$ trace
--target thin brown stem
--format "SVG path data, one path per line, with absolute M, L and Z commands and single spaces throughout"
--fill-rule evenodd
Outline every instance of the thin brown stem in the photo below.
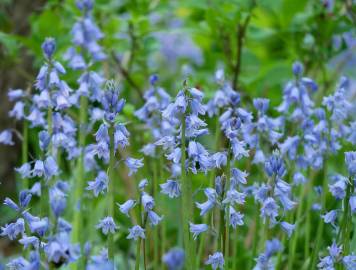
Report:
M 236 34 L 237 42 L 236 44 L 237 48 L 235 63 L 233 73 L 233 79 L 232 86 L 234 90 L 236 90 L 238 86 L 238 82 L 241 69 L 241 63 L 242 49 L 245 38 L 246 30 L 250 21 L 251 16 L 250 12 L 249 14 L 241 25 L 241 23 L 238 23 L 237 29 L 237 36 Z

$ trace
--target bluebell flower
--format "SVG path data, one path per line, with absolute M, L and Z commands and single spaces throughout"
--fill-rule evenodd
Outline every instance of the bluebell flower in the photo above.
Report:
M 58 222 L 58 226 L 57 230 L 60 232 L 64 232 L 69 233 L 72 231 L 72 227 L 70 223 L 62 218 L 60 216 L 57 221 Z
M 141 152 L 145 155 L 150 157 L 154 157 L 156 153 L 156 148 L 155 144 L 151 143 L 147 144 L 141 148 L 140 152 Z
M 25 106 L 24 102 L 20 101 L 19 101 L 17 102 L 16 102 L 12 110 L 8 112 L 9 117 L 12 117 L 16 119 L 16 120 L 20 120 L 24 119 L 25 115 L 24 110 Z
M 148 185 L 148 180 L 147 179 L 143 179 L 139 182 L 138 187 L 142 192 Z
M 206 195 L 208 200 L 206 202 L 202 203 L 200 203 L 196 202 L 196 206 L 200 209 L 201 209 L 200 215 L 202 216 L 206 214 L 208 211 L 212 209 L 217 202 L 217 195 L 215 190 L 211 188 L 206 188 L 204 191 L 205 195 Z
M 224 176 L 216 176 L 215 179 L 215 190 L 217 195 L 221 196 L 223 193 L 224 186 L 225 182 L 224 184 L 225 179 Z
M 222 203 L 227 204 L 233 204 L 231 205 L 238 204 L 243 204 L 245 203 L 245 199 L 246 195 L 235 190 L 236 189 L 231 189 L 229 190 L 228 190 L 225 198 L 222 202 Z
M 129 200 L 128 200 L 122 204 L 118 204 L 117 202 L 117 204 L 121 213 L 122 213 L 129 217 L 129 211 L 136 205 L 136 201 L 131 199 Z
M 290 238 L 295 228 L 295 225 L 293 224 L 291 224 L 287 222 L 284 221 L 280 223 L 280 225 L 282 229 L 286 234 L 287 232 L 288 238 Z
M 356 256 L 353 254 L 345 256 L 344 256 L 342 260 L 342 262 L 344 266 L 347 269 L 345 270 L 349 270 L 356 269 Z
M 261 210 L 261 216 L 265 223 L 266 218 L 268 218 L 270 219 L 272 224 L 274 224 L 276 222 L 276 218 L 278 215 L 278 211 L 279 207 L 275 200 L 271 197 L 267 197 L 263 202 L 263 204 Z
M 345 160 L 347 167 L 348 170 L 350 175 L 352 176 L 356 175 L 356 152 L 345 152 Z
M 26 190 L 22 190 L 21 192 L 20 190 L 19 199 L 19 204 L 21 208 L 26 208 L 30 202 L 32 197 L 32 195 L 30 191 Z
M 293 180 L 294 184 L 298 185 L 300 184 L 304 184 L 308 181 L 304 175 L 300 172 L 296 172 L 293 176 Z
M 148 194 L 145 192 L 143 192 L 141 196 L 142 205 L 143 205 L 145 211 L 147 212 L 153 209 L 155 204 L 153 197 Z
M 244 220 L 243 222 L 244 215 L 239 212 L 237 212 L 231 205 L 229 208 L 229 213 L 230 217 L 229 222 L 230 220 L 230 224 L 235 230 L 236 228 L 236 226 L 240 226 L 244 225 Z
M 16 101 L 22 99 L 26 95 L 24 91 L 21 89 L 10 89 L 8 93 L 7 94 L 8 98 L 10 102 Z
M 167 183 L 160 184 L 161 189 L 161 193 L 166 194 L 171 198 L 179 197 L 181 193 L 180 185 L 178 181 L 169 179 L 165 182 Z
M 266 241 L 266 246 L 265 253 L 267 257 L 270 257 L 277 253 L 283 249 L 283 245 L 282 244 L 278 239 L 274 238 L 274 239 Z
M 295 62 L 294 62 L 292 67 L 293 73 L 294 75 L 298 77 L 301 76 L 304 70 L 303 64 L 301 62 L 297 61 Z
M 94 194 L 95 198 L 96 197 L 100 194 L 98 193 L 105 193 L 107 189 L 108 185 L 108 178 L 107 174 L 103 171 L 100 171 L 94 181 L 89 181 L 88 183 L 88 187 L 86 187 L 86 190 L 92 190 Z
M 236 187 L 239 184 L 243 184 L 244 186 L 247 182 L 246 178 L 248 175 L 249 174 L 244 171 L 242 171 L 236 168 L 232 168 L 231 171 L 231 185 L 232 187 Z
M 172 248 L 166 253 L 162 256 L 162 260 L 165 265 L 167 266 L 168 270 L 179 270 L 183 268 L 185 259 L 185 253 L 183 249 L 179 248 Z
M 52 38 L 46 38 L 44 42 L 42 43 L 41 47 L 45 56 L 49 59 L 51 59 L 56 49 L 56 43 L 54 39 Z
M 269 101 L 270 103 L 269 99 L 263 98 L 256 98 L 254 99 L 253 100 L 253 104 L 255 108 L 256 108 L 259 113 L 264 114 L 265 114 L 269 107 Z
M 193 239 L 196 240 L 199 234 L 203 232 L 206 232 L 208 229 L 208 225 L 204 224 L 194 224 L 190 222 L 189 224 L 190 226 L 190 232 L 193 233 Z
M 41 131 L 40 131 L 38 135 L 39 139 L 39 145 L 41 150 L 45 152 L 47 149 L 51 141 L 51 139 L 50 135 L 47 131 L 43 130 Z
M 62 214 L 66 207 L 66 195 L 63 191 L 56 187 L 51 187 L 49 193 L 50 205 L 52 210 L 56 217 L 58 217 Z
M 110 139 L 108 133 L 108 125 L 107 125 L 104 123 L 100 125 L 98 130 L 95 134 L 95 138 L 97 142 L 104 142 L 109 143 Z
M 225 166 L 227 163 L 227 156 L 225 152 L 218 152 L 214 154 L 211 157 L 215 164 L 215 167 L 220 169 L 222 167 L 220 166 Z
M 19 241 L 19 243 L 23 245 L 24 247 L 24 249 L 26 249 L 31 246 L 35 249 L 38 249 L 40 244 L 40 242 L 38 238 L 34 236 L 26 236 L 25 233 Z
M 332 184 L 329 184 L 329 189 L 333 196 L 337 199 L 342 200 L 346 195 L 346 191 L 347 183 L 342 177 L 341 179 Z
M 44 162 L 44 174 L 47 180 L 59 174 L 59 169 L 57 164 L 55 160 L 52 156 L 48 156 Z
M 112 217 L 108 216 L 104 218 L 100 220 L 100 221 L 96 226 L 97 229 L 101 229 L 102 233 L 106 235 L 111 232 L 113 235 L 118 228 L 115 223 Z
M 60 263 L 63 264 L 67 264 L 71 262 L 73 262 L 77 260 L 79 256 L 79 246 L 70 244 L 69 235 L 65 233 L 61 233 L 54 236 L 56 237 L 51 238 L 45 246 L 44 249 L 46 255 L 49 262 L 52 262 L 56 264 Z
M 145 239 L 145 231 L 141 226 L 137 225 L 133 226 L 133 227 L 129 229 L 129 236 L 128 234 L 127 239 L 134 239 L 135 241 L 139 238 Z
M 170 160 L 174 162 L 175 163 L 179 163 L 181 159 L 181 149 L 179 147 L 175 147 L 177 148 L 174 148 L 172 152 L 168 154 L 166 154 L 167 161 L 168 160 Z
M 10 198 L 6 197 L 4 200 L 4 203 L 2 204 L 6 205 L 16 211 L 19 211 L 20 209 L 18 205 L 12 200 Z
M 115 149 L 119 148 L 117 147 L 119 146 L 123 148 L 124 148 L 129 145 L 129 143 L 128 138 L 130 134 L 126 128 L 123 124 L 116 124 L 115 127 L 114 137 Z
M 246 148 L 246 143 L 243 141 L 241 141 L 239 140 L 235 138 L 231 140 L 231 145 L 233 152 L 233 156 L 235 160 L 238 160 L 244 157 L 248 157 L 249 156 L 249 152 Z
M 354 196 L 351 196 L 349 202 L 350 208 L 352 213 L 355 214 L 356 212 L 356 195 L 352 195 Z
M 148 214 L 148 219 L 151 226 L 155 226 L 159 224 L 161 221 L 163 217 L 160 217 L 158 214 L 151 210 L 149 210 L 147 214 Z
M 325 223 L 329 223 L 334 226 L 335 226 L 335 222 L 337 217 L 337 210 L 332 210 L 328 212 L 325 214 L 320 216 L 323 218 L 323 219 Z
M 43 237 L 48 230 L 49 228 L 49 221 L 47 217 L 45 217 L 41 219 L 39 217 L 35 217 L 31 215 L 28 212 L 24 214 L 24 217 L 27 222 L 28 222 L 30 229 L 32 233 L 36 233 L 41 237 Z
M 254 197 L 256 201 L 262 203 L 266 200 L 268 196 L 269 188 L 266 184 L 262 184 L 261 186 L 256 188 L 253 192 Z
M 12 134 L 13 133 L 9 130 L 5 130 L 0 133 L 0 143 L 6 145 L 14 145 Z
M 11 240 L 12 240 L 16 239 L 19 234 L 20 234 L 24 235 L 25 227 L 24 219 L 20 218 L 13 223 L 7 224 L 3 227 L 1 227 L 1 236 L 6 236 Z
M 26 120 L 28 120 L 31 128 L 36 127 L 44 127 L 46 122 L 44 117 L 44 113 L 39 110 L 39 109 L 35 107 L 31 107 L 30 109 L 30 113 L 29 114 L 26 118 Z
M 128 157 L 125 161 L 126 166 L 129 168 L 129 173 L 128 175 L 130 176 L 135 173 L 136 173 L 138 169 L 142 167 L 144 165 L 143 163 L 143 159 L 136 159 Z
M 22 257 L 18 257 L 18 258 L 13 259 L 6 264 L 7 267 L 12 270 L 12 269 L 16 270 L 25 269 L 26 266 L 27 268 L 30 264 L 27 260 Z
M 190 141 L 188 147 L 187 152 L 188 150 L 188 155 L 190 162 L 191 166 L 190 167 L 191 170 L 194 174 L 197 173 L 196 163 L 200 164 L 199 165 L 199 169 L 205 172 L 212 166 L 212 161 L 207 150 L 204 147 L 204 146 L 199 143 L 194 141 Z
M 105 112 L 104 116 L 107 121 L 111 123 L 113 123 L 116 117 L 122 110 L 125 104 L 125 100 L 124 99 L 120 99 L 119 94 L 119 88 L 116 82 L 114 81 L 107 81 L 106 86 L 106 91 L 104 91 L 101 101 L 102 106 Z
M 35 163 L 34 167 L 31 173 L 32 177 L 37 177 L 35 176 L 42 177 L 44 174 L 44 165 L 43 161 L 39 160 L 36 160 Z
M 281 177 L 285 174 L 285 166 L 283 161 L 281 157 L 280 157 L 276 154 L 274 154 L 269 157 L 269 158 L 265 163 L 265 170 L 269 177 L 271 177 L 274 175 Z
M 216 252 L 212 255 L 209 255 L 208 259 L 205 262 L 206 265 L 211 265 L 212 269 L 214 270 L 219 269 L 223 270 L 224 268 L 224 257 L 222 253 L 220 252 Z
M 293 209 L 296 205 L 297 203 L 293 201 L 288 197 L 291 195 L 281 192 L 283 191 L 280 191 L 277 196 L 281 204 L 285 211 L 289 211 Z
M 291 160 L 295 160 L 295 159 L 297 155 L 297 151 L 300 140 L 299 136 L 295 136 L 291 137 L 287 137 L 285 141 L 284 142 L 279 144 L 279 149 L 281 150 L 281 154 L 283 155 L 288 154 L 288 156 Z

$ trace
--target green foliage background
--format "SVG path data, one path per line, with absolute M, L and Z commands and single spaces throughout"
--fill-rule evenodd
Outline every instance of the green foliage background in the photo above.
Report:
M 159 75 L 161 85 L 174 95 L 188 76 L 190 84 L 202 89 L 209 99 L 218 87 L 214 81 L 214 72 L 219 68 L 223 68 L 227 79 L 233 81 L 238 61 L 241 65 L 236 88 L 242 94 L 245 106 L 249 107 L 253 97 L 268 97 L 273 105 L 280 104 L 283 84 L 291 77 L 291 65 L 296 59 L 304 63 L 306 74 L 316 80 L 320 86 L 320 91 L 317 95 L 317 99 L 333 90 L 341 74 L 356 78 L 355 62 L 355 46 L 349 49 L 343 40 L 339 48 L 333 47 L 335 37 L 351 31 L 355 34 L 355 7 L 351 1 L 336 1 L 332 11 L 327 10 L 322 0 L 187 0 L 171 1 L 165 0 L 97 0 L 95 4 L 94 15 L 105 36 L 101 43 L 109 57 L 104 63 L 98 64 L 96 68 L 104 70 L 106 78 L 115 78 L 121 82 L 123 93 L 129 104 L 125 107 L 125 116 L 134 123 L 133 111 L 142 105 L 142 93 L 148 86 L 148 77 L 155 73 Z M 57 42 L 56 58 L 60 60 L 71 44 L 70 30 L 79 13 L 73 0 L 33 1 L 32 6 L 26 1 L 0 0 L 0 44 L 1 96 L 5 97 L 8 87 L 17 87 L 26 88 L 33 84 L 38 69 L 43 61 L 41 45 L 45 37 L 54 37 Z M 5 173 L 18 164 L 19 159 L 14 158 L 12 163 L 4 161 L 6 166 L 1 167 L 2 182 L 15 182 L 15 175 Z M 191 46 L 179 45 L 166 48 L 157 36 L 172 40 L 173 35 L 178 36 L 177 41 L 187 38 L 192 40 Z M 65 78 L 72 88 L 76 89 L 79 73 L 69 71 Z M 143 141 L 147 140 L 145 136 L 133 139 L 130 151 L 137 153 Z M 1 224 L 5 223 L 14 217 L 1 206 L 0 210 Z M 116 63 L 114 55 L 120 55 L 122 67 L 130 77 L 130 82 Z M 177 53 L 175 61 L 171 61 L 161 52 L 167 48 L 171 54 Z M 124 239 L 124 231 L 119 236 L 122 250 L 127 250 L 128 243 Z M 0 192 L 1 198 L 15 192 L 14 185 L 5 191 Z M 197 176 L 195 187 L 204 185 L 204 176 Z M 173 212 L 166 213 L 168 221 L 174 221 L 175 217 Z M 175 233 L 176 229 L 174 222 L 168 222 L 170 231 Z M 34 135 L 31 151 L 36 152 Z M 239 58 L 239 43 L 242 39 L 241 56 Z M 212 138 L 207 138 L 207 145 L 212 144 Z M 148 172 L 142 172 L 142 177 L 151 173 L 148 168 Z M 5 106 L 6 100 L 2 97 L 1 104 Z M 101 209 L 99 204 L 95 213 L 99 213 Z M 25 30 L 19 29 L 19 23 L 24 26 Z M 246 31 L 241 36 L 241 30 L 244 26 Z M 16 78 L 7 81 L 6 76 Z M 68 169 L 68 177 L 74 177 Z M 183 51 L 185 55 L 179 55 L 179 51 Z M 341 162 L 342 156 L 336 162 Z M 10 249 L 9 254 L 15 253 Z M 119 194 L 124 195 L 122 189 Z M 179 206 L 172 204 L 172 208 Z

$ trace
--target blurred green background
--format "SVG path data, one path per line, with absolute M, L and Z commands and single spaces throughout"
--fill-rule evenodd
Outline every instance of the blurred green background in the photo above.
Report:
M 125 98 L 136 108 L 142 105 L 142 94 L 148 86 L 148 79 L 151 74 L 159 74 L 160 84 L 173 94 L 180 88 L 183 80 L 188 77 L 191 84 L 203 90 L 209 99 L 217 88 L 214 75 L 217 69 L 224 69 L 225 78 L 231 81 L 235 89 L 241 92 L 247 105 L 253 97 L 261 96 L 270 98 L 273 106 L 280 102 L 283 85 L 291 76 L 291 65 L 296 59 L 305 64 L 305 73 L 316 80 L 320 86 L 318 98 L 334 89 L 340 75 L 348 75 L 352 80 L 356 79 L 355 5 L 352 0 L 339 1 L 297 0 L 182 0 L 178 1 L 142 0 L 96 0 L 94 14 L 97 23 L 106 36 L 101 43 L 109 58 L 95 68 L 104 70 L 105 78 L 114 78 L 120 80 Z M 15 0 L 0 0 L 0 130 L 11 127 L 21 129 L 20 125 L 7 118 L 7 112 L 10 108 L 6 95 L 9 88 L 20 88 L 25 89 L 32 86 L 42 61 L 41 44 L 45 37 L 55 37 L 58 47 L 55 57 L 65 63 L 62 59 L 64 53 L 71 45 L 70 30 L 79 13 L 73 1 Z M 19 164 L 20 150 L 19 146 L 9 147 L 0 145 L 0 201 L 6 196 L 16 196 L 16 184 L 13 168 Z M 6 239 L 0 238 L 0 252 L 6 256 L 13 253 L 11 245 Z M 78 72 L 69 72 L 64 79 L 75 89 Z M 7 210 L 0 206 L 1 225 L 11 218 Z M 114 59 L 114 54 L 121 58 L 120 66 Z M 354 80 L 351 91 L 356 92 Z

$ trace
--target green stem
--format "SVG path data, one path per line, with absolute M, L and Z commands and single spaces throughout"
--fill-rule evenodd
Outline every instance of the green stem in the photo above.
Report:
M 292 269 L 295 256 L 296 249 L 297 243 L 299 237 L 300 227 L 299 229 L 303 209 L 303 205 L 304 191 L 303 187 L 305 187 L 301 184 L 300 183 L 299 190 L 299 203 L 297 211 L 296 219 L 295 220 L 296 226 L 296 230 L 294 230 L 294 234 L 292 237 L 292 241 L 290 241 L 290 246 L 288 260 L 288 269 Z
M 137 242 L 136 251 L 136 257 L 135 266 L 135 270 L 139 270 L 140 268 L 140 261 L 141 245 L 141 238 L 138 238 Z
M 344 250 L 344 254 L 347 255 L 349 254 L 350 244 L 350 231 L 352 223 L 352 215 L 350 210 L 349 201 L 351 195 L 354 189 L 354 182 L 351 176 L 349 179 L 350 183 L 351 184 L 347 186 L 346 196 L 344 199 L 344 213 L 342 231 L 342 241 Z
M 154 269 L 158 269 L 159 259 L 159 243 L 158 228 L 154 228 L 156 229 L 153 229 L 153 234 L 154 252 Z M 158 172 L 157 168 L 159 164 L 158 165 L 158 160 L 155 160 L 154 164 L 153 173 L 153 180 L 154 190 L 153 195 L 154 193 L 154 198 L 158 199 L 158 187 L 159 183 Z
M 224 253 L 225 261 L 227 268 L 228 269 L 229 269 L 229 265 L 228 260 L 230 257 L 229 257 L 230 237 L 230 204 L 227 204 L 226 207 L 225 211 L 226 215 L 226 220 L 225 229 L 226 227 L 224 246 Z M 231 172 L 230 168 L 231 164 L 231 160 L 230 143 L 228 146 L 227 158 L 226 173 L 226 193 L 230 188 L 230 176 Z
M 314 177 L 312 175 L 308 181 L 307 190 L 307 205 L 305 210 L 306 214 L 306 233 L 304 245 L 304 255 L 305 259 L 309 258 L 310 252 L 310 245 L 311 225 L 311 209 L 313 198 L 312 186 L 313 180 Z
M 22 137 L 23 135 L 22 146 L 22 164 L 24 164 L 28 162 L 28 124 L 27 120 L 24 120 L 23 123 L 23 132 Z M 29 181 L 26 177 L 25 179 L 22 179 L 23 183 L 22 185 L 23 189 L 28 189 L 29 187 Z
M 186 270 L 193 270 L 193 259 L 190 240 L 189 227 L 189 222 L 192 216 L 191 211 L 191 206 L 189 202 L 191 198 L 191 190 L 189 180 L 187 179 L 186 172 L 185 164 L 186 160 L 186 140 L 185 136 L 186 122 L 186 118 L 184 114 L 182 118 L 181 133 L 181 173 L 182 195 L 182 205 L 181 209 L 182 213 L 183 241 L 186 254 Z
M 312 255 L 311 266 L 310 264 L 310 269 L 315 269 L 316 267 L 318 256 L 319 250 L 321 245 L 324 227 L 324 221 L 320 216 L 317 229 L 317 233 L 316 240 L 314 248 Z M 324 166 L 323 177 L 323 187 L 321 199 L 321 212 L 323 213 L 325 209 L 326 203 L 326 197 L 328 185 L 327 176 L 327 165 L 326 162 Z
M 79 236 L 82 229 L 83 224 L 82 219 L 82 215 L 84 207 L 83 206 L 84 201 L 82 198 L 85 181 L 84 162 L 84 149 L 85 145 L 86 135 L 85 125 L 87 121 L 87 112 L 88 100 L 86 96 L 81 96 L 80 101 L 80 108 L 79 117 L 80 115 L 79 145 L 81 148 L 81 152 L 78 160 L 77 169 L 78 174 L 75 182 L 74 199 L 75 206 L 74 209 L 73 225 L 72 238 L 74 243 L 79 243 L 81 248 L 83 248 L 83 242 L 84 238 Z M 81 259 L 79 259 L 77 264 L 73 264 L 73 269 L 77 269 L 84 267 L 80 264 L 84 261 Z
M 261 222 L 259 205 L 255 204 L 255 211 L 256 215 L 255 219 L 256 221 L 255 230 L 255 234 L 253 239 L 252 250 L 252 257 L 249 263 L 249 265 L 248 269 L 251 269 L 255 259 L 257 255 L 257 249 L 259 237 L 260 227 Z
M 237 253 L 238 241 L 238 231 L 236 228 L 235 230 L 234 242 L 233 249 L 233 256 L 232 269 L 237 269 L 237 261 L 238 257 Z
M 200 264 L 200 260 L 204 251 L 205 245 L 205 241 L 207 236 L 206 234 L 202 234 L 200 243 L 199 244 L 196 269 L 197 268 L 199 268 Z M 215 151 L 218 151 L 219 147 L 220 139 L 220 130 L 219 126 L 220 126 L 219 122 L 219 118 L 220 117 L 216 116 L 215 129 Z M 216 169 L 213 169 L 210 174 L 209 185 L 209 187 L 213 187 L 214 181 L 216 174 Z M 207 224 L 209 220 L 209 218 L 211 214 L 209 212 L 204 218 L 203 224 Z
M 163 254 L 165 253 L 166 241 L 166 220 L 165 218 L 160 222 L 162 222 L 161 227 L 161 254 Z M 159 175 L 160 179 L 165 179 L 164 170 L 163 171 L 164 165 L 162 156 L 161 154 L 160 158 Z M 164 202 L 161 206 L 162 215 L 165 216 L 166 216 L 166 210 Z
M 110 144 L 110 152 L 109 169 L 109 173 L 108 194 L 108 203 L 107 207 L 108 211 L 108 216 L 113 217 L 114 217 L 114 180 L 115 160 L 114 131 L 114 127 L 112 124 L 109 128 Z M 108 235 L 108 254 L 109 260 L 113 261 L 114 263 L 114 236 L 111 232 Z

